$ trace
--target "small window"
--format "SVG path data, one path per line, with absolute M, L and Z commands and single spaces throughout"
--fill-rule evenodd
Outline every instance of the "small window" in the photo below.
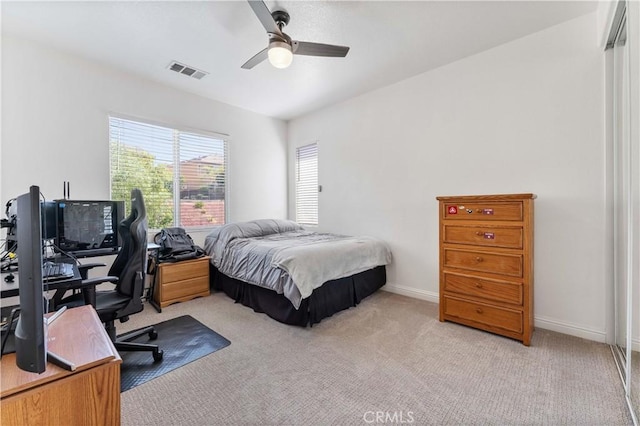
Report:
M 173 226 L 188 228 L 208 227 L 224 224 L 226 220 L 227 142 L 222 135 L 182 131 L 177 129 L 109 116 L 111 195 L 112 200 L 129 200 L 131 188 L 139 188 L 143 192 L 150 229 L 157 229 Z
M 296 148 L 296 192 L 295 196 L 296 210 L 296 221 L 301 224 L 306 225 L 318 225 L 318 144 L 314 143 Z

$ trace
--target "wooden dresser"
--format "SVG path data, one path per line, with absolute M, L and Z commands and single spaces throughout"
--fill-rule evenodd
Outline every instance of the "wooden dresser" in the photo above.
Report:
M 519 340 L 525 345 L 529 346 L 533 328 L 533 206 L 534 194 L 506 194 L 504 195 L 446 196 L 436 197 L 439 201 L 440 285 L 440 321 L 452 321 Z
M 187 301 L 197 297 L 206 296 L 210 295 L 209 266 L 209 256 L 200 258 L 172 263 L 162 263 L 158 265 L 158 281 L 154 293 L 155 300 L 162 308 L 173 303 Z

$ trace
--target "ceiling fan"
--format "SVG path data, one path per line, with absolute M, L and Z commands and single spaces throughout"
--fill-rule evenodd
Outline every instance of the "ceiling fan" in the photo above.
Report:
M 268 47 L 258 53 L 241 66 L 245 69 L 250 69 L 268 58 L 271 64 L 277 68 L 286 68 L 291 64 L 294 54 L 299 55 L 333 57 L 346 57 L 350 47 L 293 40 L 281 30 L 288 24 L 290 17 L 286 11 L 282 10 L 275 10 L 271 13 L 264 2 L 260 0 L 248 0 L 249 4 L 260 21 L 266 30 L 269 40 Z

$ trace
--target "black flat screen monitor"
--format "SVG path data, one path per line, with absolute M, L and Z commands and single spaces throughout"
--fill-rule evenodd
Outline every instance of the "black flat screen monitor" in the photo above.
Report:
M 71 253 L 78 256 L 116 253 L 121 245 L 117 231 L 119 222 L 124 218 L 124 202 L 120 201 L 72 200 L 57 200 L 57 246 L 64 252 Z
M 57 203 L 53 201 L 46 201 L 41 203 L 42 238 L 46 240 L 49 239 L 55 239 L 57 235 L 57 224 L 56 220 L 57 208 Z
M 15 331 L 16 365 L 21 369 L 30 372 L 41 373 L 45 371 L 47 358 L 44 324 L 44 304 L 42 270 L 43 258 L 42 254 L 40 190 L 38 186 L 31 186 L 29 193 L 21 195 L 17 198 L 17 213 L 16 222 L 18 246 L 17 250 L 19 266 L 18 268 L 20 291 L 19 290 L 20 314 Z

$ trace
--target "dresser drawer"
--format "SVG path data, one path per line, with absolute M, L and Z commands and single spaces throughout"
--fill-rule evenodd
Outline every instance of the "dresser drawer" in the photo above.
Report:
M 517 333 L 522 333 L 523 329 L 523 316 L 521 311 L 506 309 L 445 296 L 443 301 L 445 302 L 444 311 L 445 315 L 465 320 L 471 321 Z
M 490 273 L 501 274 L 516 277 L 522 277 L 523 271 L 523 258 L 522 254 L 512 254 L 491 252 L 464 250 L 448 248 L 444 248 L 444 267 L 456 268 Z
M 207 276 L 208 278 L 209 270 L 209 257 L 203 257 L 203 258 L 173 263 L 163 263 L 159 265 L 160 282 L 165 284 L 177 281 L 181 281 L 193 278 Z
M 523 246 L 523 231 L 522 227 L 487 227 L 473 226 L 451 225 L 444 225 L 444 231 L 443 238 L 444 242 L 449 243 L 475 245 L 521 249 Z
M 443 203 L 443 210 L 441 213 L 444 219 L 451 220 L 471 220 L 494 221 L 523 221 L 523 206 L 522 202 L 513 201 L 515 202 L 463 202 L 453 203 L 449 202 Z
M 477 297 L 495 301 L 510 303 L 517 305 L 522 305 L 523 301 L 523 287 L 521 283 L 484 279 L 475 277 L 449 273 L 444 273 L 444 291 Z

